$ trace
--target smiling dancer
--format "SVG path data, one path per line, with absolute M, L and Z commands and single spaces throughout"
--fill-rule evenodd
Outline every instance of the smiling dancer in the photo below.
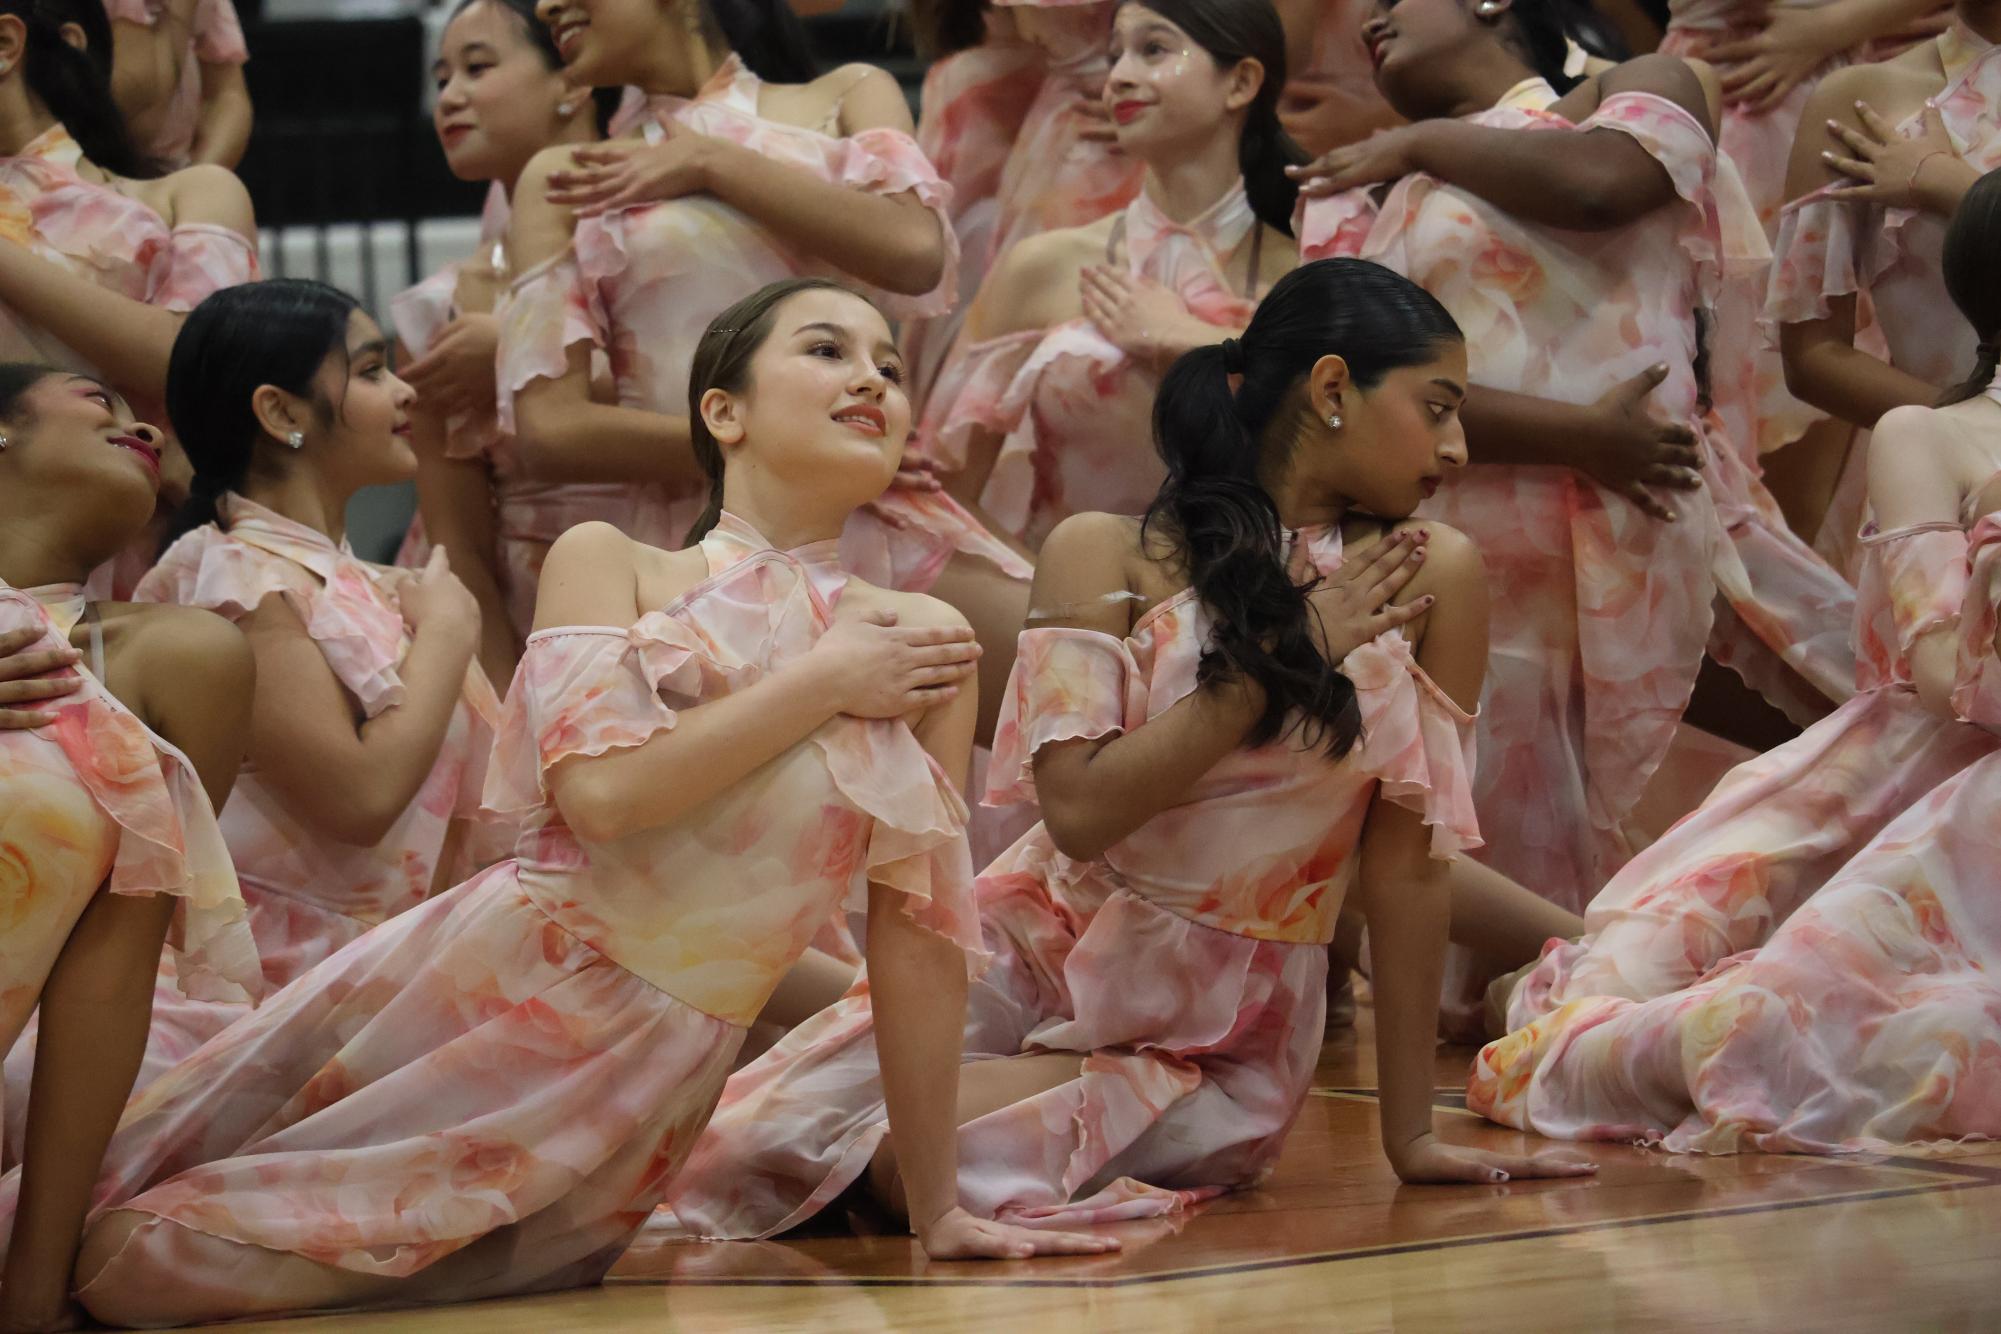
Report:
M 1264 1178 L 1305 1097 L 1322 1043 L 1329 939 L 1351 888 L 1369 917 L 1376 968 L 1383 1145 L 1400 1177 L 1411 1182 L 1485 1182 L 1592 1170 L 1562 1156 L 1491 1154 L 1444 1144 L 1431 1133 L 1434 1035 L 1446 934 L 1491 927 L 1485 943 L 1530 952 L 1557 912 L 1522 890 L 1461 900 L 1447 882 L 1450 860 L 1479 841 L 1468 792 L 1471 709 L 1484 667 L 1486 602 L 1477 553 L 1454 532 L 1399 523 L 1421 500 L 1423 479 L 1464 465 L 1465 348 L 1447 312 L 1416 286 L 1375 265 L 1333 260 L 1281 279 L 1237 341 L 1188 353 L 1166 375 L 1155 422 L 1169 477 L 1146 517 L 1077 514 L 1053 532 L 1037 570 L 1034 616 L 1015 668 L 990 797 L 1038 804 L 1043 821 L 979 878 L 980 917 L 993 964 L 974 984 L 958 1081 L 960 1197 L 974 1212 L 1044 1226 L 1155 1215 Z M 869 980 L 732 1080 L 714 1122 L 670 1196 L 662 1226 L 704 1236 L 763 1237 L 798 1224 L 858 1185 L 896 1212 L 921 1209 L 925 1161 L 888 1126 L 897 1091 L 876 1075 L 878 1040 L 890 1051 L 893 990 L 871 965 Z
M 80 1302 L 110 1324 L 167 1324 L 286 1312 L 472 1299 L 597 1282 L 668 1187 L 712 1109 L 749 1023 L 836 905 L 867 884 L 871 978 L 885 1010 L 884 1066 L 920 1243 L 939 1259 L 1107 1252 L 1112 1239 L 1036 1233 L 974 1217 L 956 1203 L 952 1106 L 967 973 L 980 963 L 961 802 L 950 777 L 966 765 L 975 701 L 960 689 L 977 651 L 962 620 L 933 599 L 870 588 L 836 563 L 837 540 L 850 512 L 891 483 L 910 422 L 887 323 L 869 302 L 812 279 L 766 288 L 722 313 L 700 341 L 690 392 L 697 451 L 712 472 L 711 506 L 693 547 L 669 553 L 594 523 L 571 530 L 549 555 L 533 634 L 510 696 L 488 799 L 529 819 L 516 858 L 368 933 L 280 993 L 135 1100 L 112 1143 L 78 1273 Z
M 44 366 L 0 363 L 0 629 L 33 633 L 27 662 L 70 681 L 69 693 L 40 705 L 53 717 L 45 728 L 0 732 L 0 809 L 5 809 L 8 925 L 0 946 L 0 1051 L 12 1047 L 38 1005 L 44 1037 L 32 1078 L 8 1094 L 9 1113 L 26 1112 L 25 1158 L 10 1179 L 0 1236 L 12 1239 L 0 1281 L 0 1328 L 69 1328 L 68 1283 L 100 1158 L 139 1067 L 163 940 L 190 995 L 246 1001 L 259 991 L 257 960 L 229 857 L 212 813 L 229 795 L 248 734 L 254 668 L 241 634 L 205 611 L 86 601 L 81 583 L 94 567 L 138 538 L 155 512 L 162 433 L 135 421 L 119 396 L 95 380 Z

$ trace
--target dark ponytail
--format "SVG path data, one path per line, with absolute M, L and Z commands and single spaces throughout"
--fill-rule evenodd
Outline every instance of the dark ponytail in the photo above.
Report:
M 31 93 L 63 126 L 91 162 L 108 173 L 132 179 L 152 179 L 164 174 L 161 166 L 136 150 L 110 90 L 109 28 L 98 0 L 0 0 L 0 13 L 19 17 L 27 30 L 22 72 Z M 63 27 L 76 23 L 93 49 L 102 41 L 104 50 L 84 50 L 71 45 L 62 35 Z M 87 13 L 86 6 L 98 7 L 94 16 Z
M 711 388 L 738 395 L 748 387 L 751 360 L 770 335 L 777 309 L 788 299 L 803 292 L 829 290 L 868 299 L 837 281 L 815 277 L 802 277 L 774 282 L 739 300 L 714 318 L 705 329 L 692 356 L 689 380 L 689 428 L 693 453 L 710 484 L 709 501 L 684 540 L 691 546 L 712 530 L 723 512 L 724 462 L 720 446 L 709 431 L 701 412 L 701 400 Z
M 477 4 L 489 4 L 513 16 L 528 42 L 552 72 L 561 72 L 564 63 L 550 30 L 537 16 L 535 0 L 461 0 L 450 13 L 446 26 Z M 606 133 L 611 120 L 618 109 L 624 93 L 622 88 L 609 87 L 590 90 L 599 134 Z
M 1278 102 L 1287 79 L 1285 32 L 1271 0 L 1130 0 L 1176 25 L 1224 70 L 1247 58 L 1258 60 L 1264 71 L 1261 86 L 1247 110 L 1239 144 L 1239 168 L 1251 207 L 1262 222 L 1290 237 L 1298 185 L 1284 170 L 1309 161 L 1307 153 L 1286 133 L 1278 117 Z
M 761 81 L 774 83 L 809 83 L 820 74 L 801 20 L 786 0 L 678 0 L 678 3 L 700 4 L 708 35 L 725 43 Z
M 1979 337 L 1977 360 L 1971 375 L 1940 397 L 1939 407 L 1977 398 L 1989 388 L 2001 366 L 2001 264 L 1995 261 L 2001 250 L 2001 169 L 1982 175 L 1961 200 L 1949 224 L 1942 252 L 1941 270 L 1949 295 Z
M 1313 636 L 1307 596 L 1315 584 L 1296 584 L 1286 568 L 1283 531 L 1267 484 L 1282 472 L 1293 444 L 1293 421 L 1302 383 L 1316 361 L 1334 354 L 1346 360 L 1355 387 L 1366 392 L 1394 368 L 1425 364 L 1463 336 L 1447 310 L 1422 287 L 1380 265 L 1346 258 L 1308 262 L 1281 279 L 1261 303 L 1241 339 L 1194 350 L 1175 361 L 1156 394 L 1153 434 L 1168 475 L 1144 519 L 1143 531 L 1160 530 L 1171 539 L 1213 624 L 1197 671 L 1200 682 L 1251 679 L 1265 695 L 1265 710 L 1246 740 L 1254 746 L 1268 743 L 1298 728 L 1304 744 L 1344 756 L 1360 736 L 1359 708 L 1352 684 L 1321 653 Z M 1233 394 L 1231 375 L 1242 375 Z
M 170 421 L 195 471 L 189 497 L 171 522 L 162 549 L 184 533 L 217 520 L 217 505 L 226 493 L 241 490 L 261 449 L 286 449 L 270 440 L 253 409 L 253 394 L 265 384 L 302 396 L 315 396 L 314 379 L 331 355 L 344 354 L 351 316 L 360 305 L 351 295 L 320 282 L 296 279 L 269 279 L 217 290 L 197 305 L 184 322 L 171 349 L 165 397 Z M 332 405 L 319 401 L 315 406 L 329 419 L 335 414 Z

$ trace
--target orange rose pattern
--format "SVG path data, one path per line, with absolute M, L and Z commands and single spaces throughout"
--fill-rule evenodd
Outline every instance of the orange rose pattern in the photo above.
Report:
M 1089 864 L 1063 857 L 1039 823 L 979 878 L 980 917 L 994 964 L 972 984 L 964 1046 L 968 1061 L 1044 1050 L 1079 1054 L 1082 1077 L 961 1129 L 959 1190 L 968 1208 L 1019 1222 L 1060 1225 L 1153 1215 L 1261 1179 L 1305 1096 L 1321 1043 L 1328 942 L 1355 871 L 1356 848 L 1372 802 L 1386 799 L 1422 813 L 1431 828 L 1431 854 L 1445 859 L 1479 843 L 1470 790 L 1472 721 L 1424 675 L 1398 632 L 1357 649 L 1344 663 L 1360 699 L 1366 740 L 1339 763 L 1282 742 L 1229 755 L 1175 805 Z M 737 1076 L 654 1225 L 664 1231 L 726 1237 L 768 1236 L 818 1212 L 854 1180 L 887 1130 L 865 982 Z M 1192 691 L 1209 617 L 1190 592 L 1154 607 L 1125 639 L 1060 627 L 1024 631 L 996 743 L 988 801 L 1033 804 L 1033 754 L 1053 741 L 1134 731 Z M 1337 530 L 1304 533 L 1319 569 L 1337 569 L 1343 554 Z M 1115 1157 L 1121 1179 L 1084 1193 Z
M 1565 906 L 1579 909 L 1634 851 L 1624 823 L 1668 748 L 1705 651 L 1714 651 L 1759 685 L 1778 677 L 1781 662 L 1834 700 L 1852 693 L 1855 669 L 1847 641 L 1854 591 L 1789 532 L 1756 478 L 1699 413 L 1694 312 L 1713 305 L 1728 261 L 1714 188 L 1717 152 L 1698 122 L 1664 98 L 1629 92 L 1606 97 L 1592 117 L 1574 127 L 1547 111 L 1555 95 L 1536 79 L 1472 121 L 1524 133 L 1619 132 L 1630 136 L 1665 168 L 1680 198 L 1626 228 L 1588 237 L 1525 223 L 1424 174 L 1405 178 L 1377 205 L 1365 191 L 1303 203 L 1297 227 L 1304 258 L 1354 254 L 1403 272 L 1440 298 L 1464 330 L 1476 383 L 1560 401 L 1586 404 L 1657 362 L 1671 368 L 1652 403 L 1697 431 L 1706 460 L 1706 487 L 1675 499 L 1682 521 L 1662 525 L 1580 475 L 1544 468 L 1480 466 L 1458 476 L 1423 511 L 1468 532 L 1483 550 L 1496 603 L 1475 790 L 1494 866 Z M 1718 593 L 1731 614 L 1717 621 Z
M 1591 905 L 1582 942 L 1553 945 L 1510 999 L 1510 1036 L 1482 1051 L 1469 1084 L 1469 1104 L 1493 1120 L 1556 1137 L 1660 1139 L 1674 1151 L 1842 1151 L 2001 1134 L 2001 993 L 1991 979 L 2001 960 L 2001 918 L 1993 910 L 1995 831 L 2001 828 L 2001 744 L 1983 707 L 1995 676 L 1995 597 L 2001 593 L 2001 523 L 1988 516 L 1971 528 L 1935 523 L 1865 536 L 1859 653 L 1864 691 L 1797 739 L 1733 770 L 1704 805 L 1626 867 Z M 1909 650 L 1920 633 L 1959 626 L 1957 710 L 1986 726 L 1940 718 L 1920 706 L 1909 673 Z
M 155 1083 L 129 1105 L 107 1157 L 97 1199 L 156 1217 L 99 1281 L 108 1290 L 252 1283 L 268 1250 L 361 1272 L 406 1277 L 399 1301 L 455 1300 L 596 1281 L 673 1180 L 718 1097 L 747 1023 L 820 924 L 871 880 L 897 888 L 913 918 L 966 948 L 970 969 L 982 959 L 959 796 L 903 723 L 839 718 L 701 809 L 697 818 L 596 845 L 576 837 L 544 794 L 546 768 L 570 756 L 640 744 L 686 710 L 745 686 L 812 647 L 847 584 L 832 543 L 781 554 L 731 515 L 702 545 L 713 575 L 703 584 L 628 628 L 568 627 L 532 637 L 505 707 L 487 798 L 526 823 L 516 857 L 354 939 Z M 243 1246 L 241 1263 L 218 1275 L 175 1250 L 180 1228 Z M 507 1260 L 432 1268 L 444 1257 L 484 1248 Z M 0 1206 L 10 1208 L 19 1174 L 0 1180 Z

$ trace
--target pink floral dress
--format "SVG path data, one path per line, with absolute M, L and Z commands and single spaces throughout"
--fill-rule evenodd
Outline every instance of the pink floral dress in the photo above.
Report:
M 1831 298 L 1858 296 L 1856 346 L 1941 389 L 1967 376 L 1975 362 L 1977 336 L 1959 315 L 1943 285 L 1941 259 L 1946 223 L 1935 215 L 1830 199 L 1826 188 L 1788 206 L 1780 218 L 1765 314 L 1774 324 L 1813 322 L 1829 316 Z M 1992 45 L 1957 21 L 1935 41 L 1947 83 L 1934 99 L 1959 154 L 1983 173 L 2001 164 L 2001 59 Z M 1853 568 L 1858 557 L 1853 537 L 1861 525 L 1865 500 L 1866 441 L 1857 439 L 1818 544 L 1840 567 Z M 1913 138 L 1921 131 L 1922 117 L 1915 114 L 1898 127 L 1898 134 Z
M 1363 190 L 1303 203 L 1298 230 L 1304 259 L 1356 254 L 1406 274 L 1442 300 L 1464 330 L 1473 379 L 1484 386 L 1584 404 L 1662 361 L 1670 373 L 1650 399 L 1654 410 L 1696 429 L 1706 461 L 1704 489 L 1675 497 L 1681 521 L 1662 524 L 1578 473 L 1554 468 L 1480 465 L 1454 478 L 1422 512 L 1468 532 L 1485 556 L 1496 609 L 1483 709 L 1476 793 L 1485 827 L 1507 832 L 1488 846 L 1491 864 L 1555 902 L 1577 911 L 1635 850 L 1625 823 L 1667 751 L 1710 644 L 1757 685 L 1789 680 L 1780 663 L 1835 701 L 1853 692 L 1854 664 L 1846 641 L 1854 590 L 1790 534 L 1733 449 L 1712 442 L 1698 407 L 1695 312 L 1710 302 L 1722 261 L 1711 187 L 1717 153 L 1701 125 L 1677 104 L 1651 94 L 1616 93 L 1576 127 L 1546 109 L 1555 101 L 1546 83 L 1532 79 L 1474 123 L 1531 132 L 1604 129 L 1629 135 L 1667 170 L 1679 199 L 1620 230 L 1586 237 L 1524 222 L 1425 174 L 1406 177 L 1378 204 Z
M 913 919 L 980 958 L 961 799 L 903 722 L 837 718 L 684 820 L 594 844 L 569 829 L 547 792 L 546 773 L 566 758 L 637 746 L 676 725 L 677 714 L 746 687 L 807 651 L 828 627 L 847 580 L 831 543 L 780 553 L 732 515 L 701 544 L 711 577 L 629 627 L 560 627 L 531 636 L 508 699 L 487 788 L 488 805 L 526 819 L 516 858 L 369 931 L 135 1098 L 109 1149 L 97 1201 L 149 1219 L 87 1293 L 220 1293 L 280 1281 L 258 1268 L 270 1250 L 365 1274 L 397 1276 L 395 1303 L 459 1300 L 596 1282 L 670 1185 L 715 1104 L 748 1025 L 823 921 L 872 882 L 897 890 Z
M 1011 0 L 1009 8 L 1036 9 L 1047 31 L 1037 36 L 1046 53 L 1046 75 L 1037 95 L 1018 125 L 999 185 L 999 212 L 995 242 L 985 260 L 989 265 L 1020 240 L 1049 231 L 1088 225 L 1120 209 L 1138 194 L 1144 165 L 1112 144 L 1085 140 L 1083 130 L 1106 123 L 1078 109 L 1079 101 L 1101 102 L 1111 66 L 1108 49 L 1116 0 Z
M 570 527 L 620 509 L 630 489 L 616 484 L 542 481 L 527 476 L 514 434 L 502 430 L 497 415 L 457 414 L 445 423 L 444 454 L 450 459 L 483 461 L 491 475 L 501 593 L 516 635 L 524 638 L 533 628 L 535 599 L 543 560 L 550 545 Z M 440 333 L 459 313 L 457 291 L 462 265 L 454 263 L 392 299 L 391 312 L 398 336 L 413 357 L 425 356 Z M 483 210 L 476 262 L 490 264 L 497 273 L 506 269 L 501 254 L 511 216 L 506 192 L 496 183 L 490 190 Z M 421 515 L 414 519 L 395 561 L 400 566 L 419 569 L 430 555 Z
M 502 831 L 484 829 L 453 846 L 453 821 L 474 822 L 500 702 L 475 665 L 430 773 L 407 810 L 377 845 L 357 848 L 303 823 L 247 765 L 220 816 L 220 826 L 239 879 L 267 990 L 277 991 L 370 928 L 425 901 L 442 871 L 448 884 L 507 853 Z M 253 613 L 265 596 L 278 592 L 291 604 L 364 716 L 374 717 L 404 698 L 398 668 L 410 642 L 395 603 L 373 570 L 317 532 L 233 494 L 221 506 L 226 528 L 198 528 L 173 545 L 141 583 L 136 599 L 203 607 L 236 621 Z M 185 998 L 171 959 L 162 964 L 147 1051 L 135 1088 L 142 1089 L 250 1011 L 246 1005 Z M 9 1094 L 25 1091 L 32 1073 L 33 1041 L 23 1039 L 4 1064 Z M 283 683 L 265 681 L 263 689 L 283 689 Z M 17 1144 L 19 1123 L 8 1128 Z
M 188 995 L 207 1001 L 249 1002 L 262 991 L 257 953 L 227 849 L 200 779 L 184 754 L 151 731 L 102 684 L 102 661 L 76 671 L 84 686 L 51 706 L 57 721 L 44 729 L 0 732 L 0 1050 L 18 1050 L 49 973 L 81 914 L 99 891 L 135 895 L 168 894 L 180 899 L 167 943 L 175 978 Z M 20 591 L 0 582 L 0 631 L 40 628 L 43 634 L 30 650 L 67 647 L 69 630 L 86 614 L 82 587 L 62 584 Z M 28 1082 L 24 1076 L 5 1098 L 9 1119 L 26 1122 Z M 0 1218 L 0 1238 L 12 1231 L 12 1198 Z
M 1424 816 L 1433 857 L 1448 858 L 1479 843 L 1469 785 L 1473 721 L 1427 678 L 1398 631 L 1353 651 L 1342 666 L 1358 691 L 1365 739 L 1340 762 L 1284 742 L 1236 752 L 1213 767 L 1182 800 L 1090 863 L 1065 858 L 1039 824 L 979 878 L 980 914 L 993 965 L 972 986 L 963 1045 L 967 1062 L 1037 1053 L 1076 1053 L 1079 1077 L 960 1129 L 960 1200 L 972 1212 L 1022 1223 L 1060 1225 L 1148 1216 L 1263 1179 L 1306 1095 L 1321 1046 L 1328 950 L 1372 803 L 1385 798 Z M 810 1218 L 858 1178 L 887 1132 L 868 989 L 863 983 L 731 1080 L 716 1116 L 653 1225 L 664 1231 L 729 1238 L 768 1236 Z M 1194 690 L 1210 618 L 1190 589 L 1149 609 L 1126 638 L 1064 627 L 1024 631 L 997 740 L 990 802 L 1034 803 L 1033 757 L 1045 744 L 1137 730 Z M 1343 559 L 1338 528 L 1301 533 L 1317 568 L 1331 572 Z
M 533 380 L 565 375 L 568 349 L 582 342 L 607 354 L 621 405 L 674 416 L 687 416 L 690 363 L 702 332 L 716 314 L 769 282 L 816 272 L 864 286 L 789 248 L 769 230 L 713 196 L 692 196 L 578 220 L 573 247 L 518 276 L 500 308 L 499 421 L 502 432 L 514 431 L 514 397 Z M 891 315 L 936 315 L 948 308 L 956 287 L 956 241 L 946 210 L 946 189 L 909 135 L 883 128 L 835 138 L 832 120 L 822 131 L 782 124 L 759 116 L 760 81 L 733 55 L 694 100 L 658 97 L 633 105 L 642 132 L 653 138 L 669 125 L 726 139 L 846 188 L 887 196 L 912 193 L 944 224 L 948 259 L 936 289 L 920 298 L 870 293 Z M 881 586 L 922 592 L 956 553 L 968 551 L 1026 580 L 1029 568 L 945 494 L 898 488 L 854 516 L 844 539 L 844 555 L 853 571 Z M 639 542 L 678 549 L 708 500 L 706 485 L 673 491 L 662 485 L 622 484 L 602 487 L 592 502 L 564 508 L 563 527 L 590 519 L 606 520 Z
M 1012 37 L 990 37 L 987 41 L 932 63 L 924 80 L 916 137 L 918 145 L 950 190 L 949 211 L 959 247 L 958 295 L 953 311 L 904 323 L 900 340 L 910 367 L 912 402 L 921 407 L 993 259 L 1000 210 L 999 193 L 1002 173 L 1020 128 L 1044 80 L 1044 59 L 1038 47 Z
M 248 52 L 239 19 L 231 0 L 197 0 L 189 44 L 178 82 L 150 140 L 139 144 L 140 149 L 173 169 L 188 165 L 196 136 L 202 103 L 201 65 L 242 65 L 248 62 Z M 166 6 L 164 0 L 102 0 L 107 13 L 114 22 L 126 22 L 150 28 L 156 26 Z
M 1482 1052 L 1469 1083 L 1469 1107 L 1505 1124 L 1559 1138 L 1656 1140 L 1674 1152 L 1847 1152 L 2001 1135 L 2001 895 L 2001 754 L 2001 667 L 1994 650 L 2001 581 L 2001 514 L 1969 525 L 1931 524 L 1871 536 L 1865 549 L 1883 584 L 1863 633 L 1895 636 L 1874 646 L 1897 672 L 1915 634 L 1957 620 L 1959 677 L 1951 699 L 1959 724 L 1923 714 L 1905 683 L 1896 680 L 1840 712 L 1854 715 L 1840 732 L 1805 736 L 1739 771 L 1704 809 L 1672 835 L 1680 863 L 1619 891 L 1597 940 L 1537 984 L 1540 1014 Z M 1696 822 L 1724 841 L 1701 848 Z M 1649 913 L 1656 940 L 1632 929 Z
M 1090 320 L 1081 317 L 1045 330 L 1026 330 L 972 344 L 958 352 L 940 375 L 918 435 L 923 447 L 948 473 L 965 467 L 973 432 L 984 429 L 1001 437 L 1001 445 L 979 502 L 990 518 L 1034 549 L 1063 518 L 1077 512 L 1144 513 L 1166 475 L 1152 444 L 1151 413 L 1158 377 L 1107 339 Z M 1178 292 L 1193 315 L 1218 327 L 1217 340 L 1247 324 L 1258 294 L 1232 291 L 1223 260 L 1260 227 L 1240 182 L 1201 215 L 1185 224 L 1174 223 L 1144 192 L 1125 208 L 1114 230 L 1106 261 Z

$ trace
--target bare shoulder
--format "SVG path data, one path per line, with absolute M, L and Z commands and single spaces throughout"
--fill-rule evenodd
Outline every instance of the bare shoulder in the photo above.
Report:
M 234 171 L 217 164 L 198 164 L 172 173 L 154 184 L 166 206 L 158 209 L 171 225 L 208 225 L 226 228 L 252 240 L 257 234 L 253 205 L 247 189 Z
M 1084 267 L 1103 256 L 1110 222 L 1085 227 L 1060 229 L 1031 237 L 1011 246 L 985 279 L 968 322 L 978 339 L 990 339 L 1030 330 L 1045 329 L 1074 317 L 1081 309 L 1077 283 Z
M 571 527 L 549 548 L 539 580 L 535 620 L 536 629 L 565 625 L 629 625 L 637 618 L 639 606 L 634 551 L 638 545 L 608 522 L 593 521 Z
M 1700 73 L 1687 61 L 1673 55 L 1650 53 L 1622 62 L 1594 80 L 1599 100 L 1621 93 L 1649 94 L 1673 102 L 1694 117 L 1714 136 L 1708 93 Z
M 149 679 L 199 681 L 205 691 L 233 691 L 250 689 L 255 677 L 254 659 L 247 639 L 239 627 L 223 617 L 205 609 L 168 604 L 124 604 L 115 620 L 127 641 L 120 656 L 128 657 Z
M 1429 594 L 1444 599 L 1462 600 L 1476 595 L 1484 599 L 1487 584 L 1484 561 L 1477 545 L 1463 532 L 1449 525 L 1432 520 L 1408 519 L 1394 525 L 1393 531 L 1421 529 L 1428 533 L 1423 567 L 1396 599 L 1402 603 Z
M 1094 562 L 1111 572 L 1126 570 L 1135 559 L 1144 559 L 1141 519 L 1135 516 L 1087 511 L 1074 514 L 1061 521 L 1049 532 L 1037 561 Z
M 1881 115 L 1897 121 L 1915 113 L 1941 87 L 1944 75 L 1933 43 L 1924 43 L 1888 61 L 1848 66 L 1831 72 L 1820 82 L 1809 99 L 1804 116 L 1818 120 L 1803 119 L 1803 126 L 1820 124 L 1830 117 L 1851 125 L 1858 124 L 1854 104 L 1866 101 Z
M 892 611 L 897 615 L 897 625 L 909 627 L 943 627 L 961 629 L 971 628 L 967 618 L 956 608 L 938 598 L 925 594 L 883 589 L 852 578 L 841 600 L 841 607 L 850 614 L 877 610 Z
M 1983 470 L 1974 465 L 1968 435 L 1954 429 L 1952 410 L 1904 405 L 1882 416 L 1869 441 L 1867 488 L 1870 508 L 1876 521 L 1887 530 L 1919 523 L 1957 521 L 1960 500 L 1968 487 L 1975 484 L 1970 474 Z
M 852 63 L 841 66 L 817 79 L 809 86 L 825 99 L 825 104 L 838 108 L 841 127 L 846 135 L 873 129 L 886 129 L 914 133 L 914 125 L 908 103 L 897 80 L 885 69 L 867 63 Z

